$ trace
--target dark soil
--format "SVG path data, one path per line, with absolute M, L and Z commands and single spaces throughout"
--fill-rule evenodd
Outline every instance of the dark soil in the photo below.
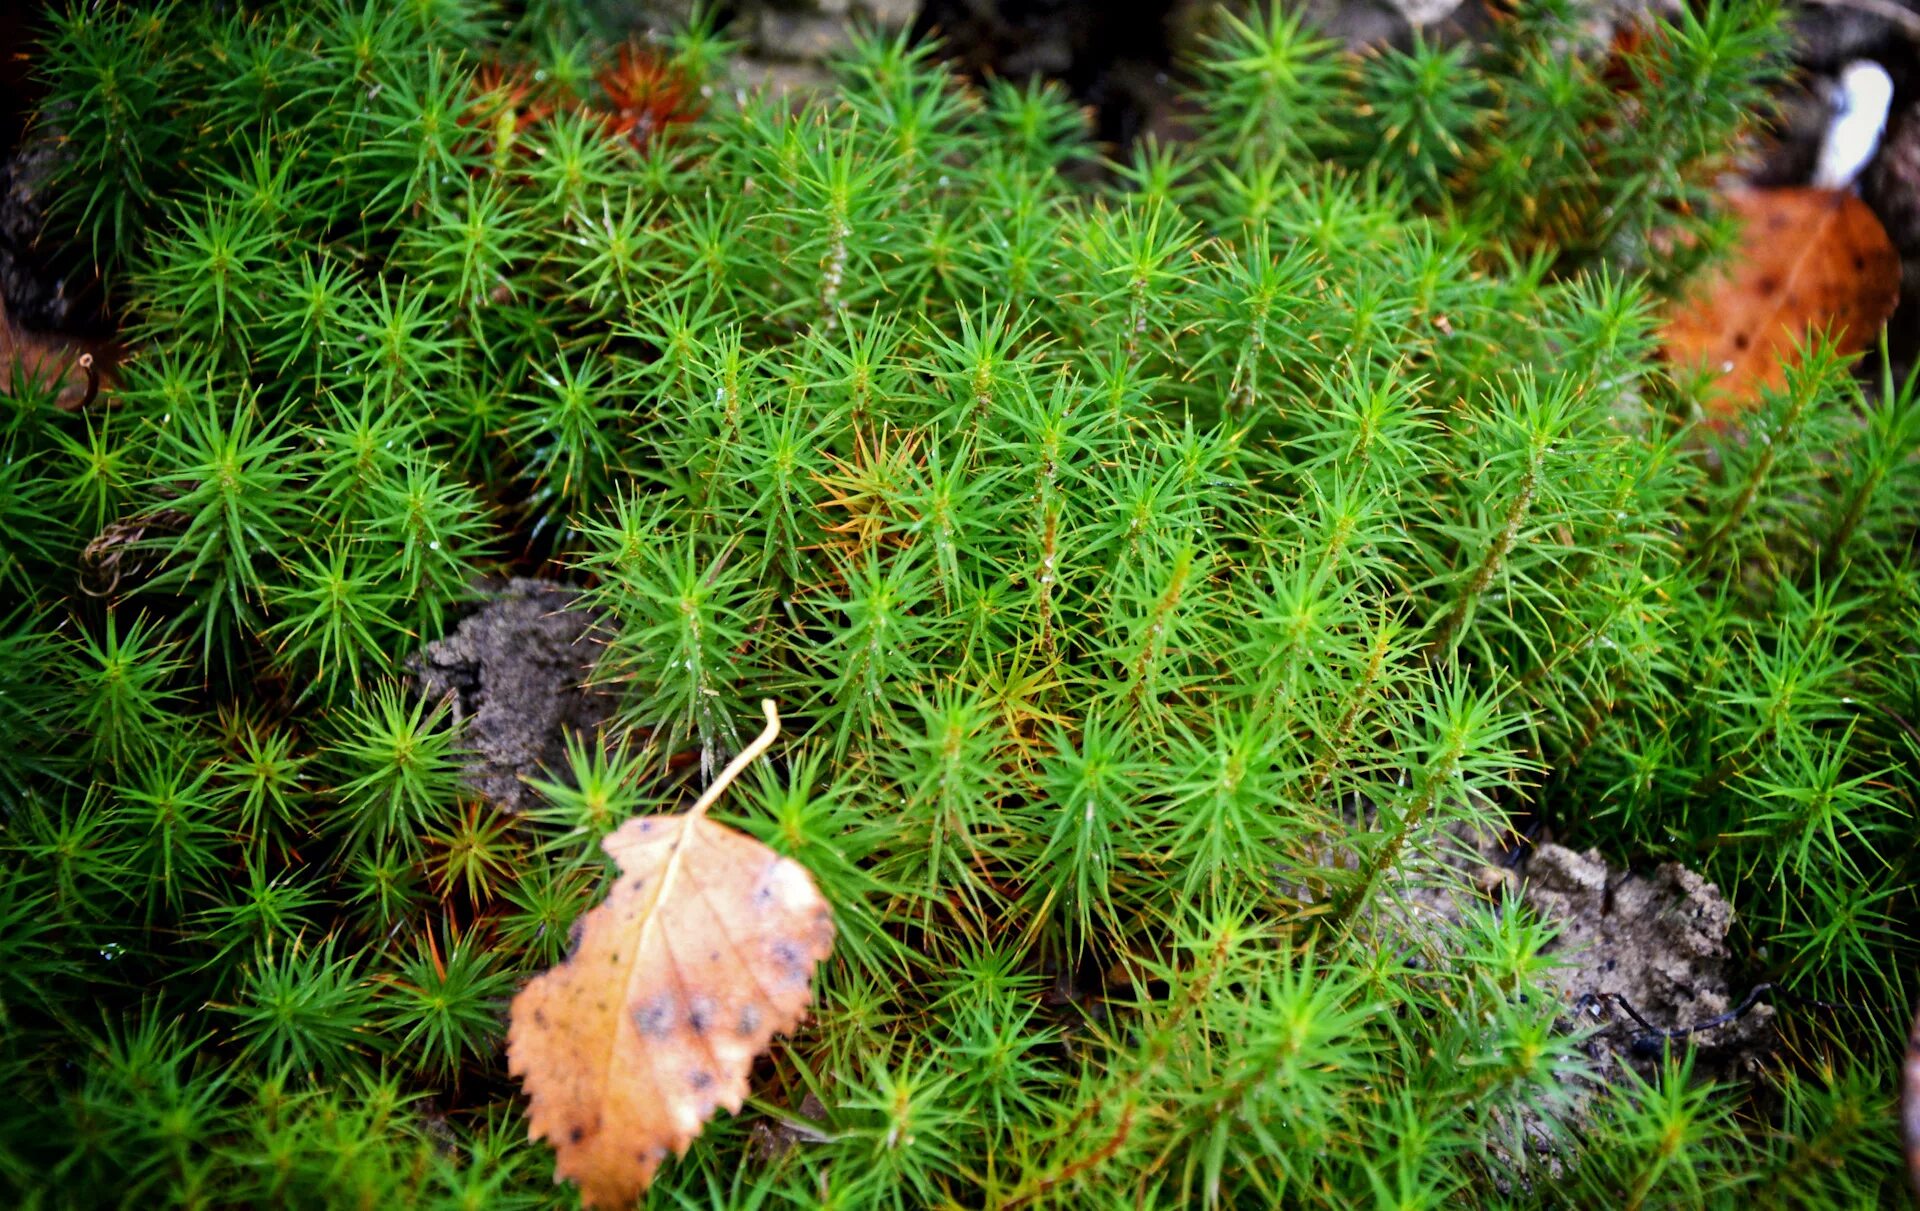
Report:
M 1123 147 L 1147 130 L 1156 112 L 1166 104 L 1179 38 L 1176 27 L 1190 0 L 1124 0 L 1104 5 L 1078 0 L 924 0 L 914 34 L 940 36 L 946 54 L 964 71 L 977 78 L 996 75 L 1020 82 L 1036 75 L 1061 80 L 1072 94 L 1094 110 L 1096 138 Z
M 40 104 L 42 92 L 33 74 L 37 60 L 38 34 L 44 23 L 45 0 L 0 4 L 0 109 L 0 302 L 13 323 L 32 332 L 101 339 L 112 337 L 114 326 L 87 251 L 68 246 L 47 229 L 43 203 L 47 190 L 59 182 L 60 162 L 58 143 L 51 128 L 30 126 L 30 118 Z
M 1665 863 L 1646 875 L 1611 868 L 1596 850 L 1579 853 L 1551 843 L 1534 851 L 1526 865 L 1523 900 L 1538 916 L 1558 929 L 1550 951 L 1568 964 L 1559 975 L 1577 1029 L 1601 1028 L 1588 1042 L 1603 1074 L 1615 1060 L 1650 1072 L 1661 1054 L 1660 1040 L 1628 1012 L 1628 1007 L 1660 1031 L 1691 1027 L 1726 1014 L 1741 999 L 1727 980 L 1731 956 L 1725 940 L 1734 923 L 1734 912 L 1715 886 L 1679 863 Z M 1758 1003 L 1735 1021 L 1689 1036 L 1709 1066 L 1739 1069 L 1771 1040 L 1773 1007 Z
M 565 768 L 567 738 L 592 735 L 613 715 L 613 699 L 586 686 L 600 648 L 599 619 L 576 605 L 577 590 L 551 582 L 516 578 L 489 594 L 490 601 L 443 639 L 428 645 L 408 666 L 420 690 L 431 699 L 451 698 L 455 722 L 463 727 L 463 740 L 473 759 L 466 772 L 469 784 L 498 808 L 521 812 L 537 800 L 525 778 L 552 777 Z

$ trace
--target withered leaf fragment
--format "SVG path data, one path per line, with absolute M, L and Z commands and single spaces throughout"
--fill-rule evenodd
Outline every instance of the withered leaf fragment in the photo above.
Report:
M 602 842 L 621 872 L 605 902 L 584 915 L 575 952 L 523 988 L 511 1006 L 507 1058 L 529 1097 L 530 1138 L 549 1140 L 556 1152 L 556 1178 L 576 1181 L 587 1207 L 626 1206 L 646 1188 L 668 1153 L 683 1154 L 718 1107 L 737 1114 L 747 1094 L 750 1067 L 776 1034 L 796 1028 L 809 1001 L 813 966 L 829 955 L 835 938 L 831 910 L 805 869 L 742 833 L 707 819 L 705 813 L 733 778 L 771 744 L 779 729 L 774 704 L 766 701 L 767 728 L 721 774 L 687 813 L 629 819 Z
M 110 344 L 96 341 L 77 343 L 58 337 L 26 331 L 12 324 L 4 299 L 0 297 L 0 391 L 26 390 L 52 392 L 54 405 L 64 411 L 75 411 L 91 404 L 100 388 L 104 370 L 112 363 Z

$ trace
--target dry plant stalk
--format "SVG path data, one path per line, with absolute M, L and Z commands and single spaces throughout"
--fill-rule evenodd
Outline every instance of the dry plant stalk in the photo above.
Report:
M 649 1183 L 669 1152 L 682 1155 L 718 1107 L 737 1114 L 746 1099 L 750 1066 L 777 1034 L 795 1029 L 808 1005 L 813 966 L 830 954 L 835 935 L 830 908 L 805 869 L 743 833 L 706 819 L 706 812 L 735 777 L 771 745 L 780 727 L 775 705 L 765 700 L 766 727 L 684 814 L 631 818 L 602 841 L 621 873 L 606 901 L 586 914 L 570 957 L 526 985 L 512 1004 L 508 1046 L 510 1072 L 520 1077 L 530 1102 L 530 1139 L 547 1139 L 556 1150 L 556 1178 L 576 1181 L 586 1207 L 627 1206 Z

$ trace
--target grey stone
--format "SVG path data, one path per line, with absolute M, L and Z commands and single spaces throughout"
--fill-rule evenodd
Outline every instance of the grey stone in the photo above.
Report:
M 738 56 L 728 67 L 728 87 L 746 92 L 765 87 L 776 94 L 783 94 L 796 101 L 828 90 L 834 81 L 831 73 L 823 66 L 812 63 L 794 63 Z
M 1399 45 L 1407 42 L 1411 28 L 1410 20 L 1399 4 L 1390 0 L 1305 0 L 1299 6 L 1311 24 L 1324 35 L 1338 40 L 1351 49 L 1357 50 L 1370 46 Z
M 1450 17 L 1459 7 L 1463 0 L 1392 0 L 1393 6 L 1411 26 L 1417 29 L 1436 24 Z
M 1850 6 L 1803 3 L 1791 9 L 1792 55 L 1799 64 L 1818 72 L 1835 72 L 1853 59 L 1891 55 L 1897 57 L 1911 56 L 1912 50 L 1890 20 Z M 1920 0 L 1890 0 L 1893 5 L 1920 13 Z M 1897 59 L 1889 58 L 1885 61 L 1892 66 Z
M 919 13 L 919 0 L 860 0 L 861 11 L 877 27 L 890 31 L 904 29 L 912 25 Z
M 761 54 L 789 60 L 814 61 L 826 58 L 848 45 L 852 37 L 852 26 L 842 18 L 811 13 L 793 13 L 767 9 L 760 12 L 756 32 L 756 45 Z

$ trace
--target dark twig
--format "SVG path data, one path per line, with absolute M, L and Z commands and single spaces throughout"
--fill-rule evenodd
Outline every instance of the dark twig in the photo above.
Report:
M 78 364 L 85 374 L 87 383 L 85 393 L 79 402 L 73 406 L 73 410 L 82 410 L 92 403 L 97 396 L 100 386 L 100 375 L 94 354 L 84 352 L 78 360 Z
M 1696 1023 L 1668 1028 L 1657 1027 L 1640 1013 L 1624 995 L 1601 993 L 1584 994 L 1576 1003 L 1576 1008 L 1582 1008 L 1608 1000 L 1620 1007 L 1642 1030 L 1632 1038 L 1630 1045 L 1636 1053 L 1647 1054 L 1654 1052 L 1659 1044 L 1729 1024 L 1743 1017 L 1764 997 L 1800 1006 L 1833 1011 L 1841 1007 L 1832 1003 L 1800 995 L 1771 983 L 1765 982 L 1755 985 L 1737 1005 L 1727 1011 Z

